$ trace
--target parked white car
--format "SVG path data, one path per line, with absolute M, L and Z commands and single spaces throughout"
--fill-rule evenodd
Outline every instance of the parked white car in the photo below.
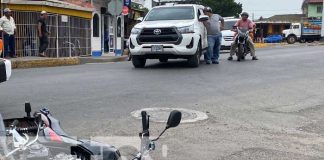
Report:
M 155 7 L 151 10 L 149 12 L 142 22 L 134 26 L 131 32 L 131 35 L 129 41 L 129 46 L 132 57 L 132 61 L 135 68 L 145 67 L 146 59 L 158 59 L 162 62 L 166 62 L 170 59 L 184 58 L 188 60 L 188 64 L 192 67 L 198 67 L 200 62 L 200 58 L 203 52 L 207 51 L 208 44 L 207 39 L 207 32 L 205 26 L 201 21 L 209 19 L 203 12 L 204 6 L 191 4 L 185 4 L 181 5 L 167 5 Z
M 234 38 L 233 40 L 235 32 L 232 31 L 233 27 L 235 24 L 239 19 L 231 18 L 224 18 L 225 24 L 224 30 L 222 31 L 222 35 L 221 50 L 229 50 L 231 47 L 232 42 L 233 44 Z
M 9 79 L 11 76 L 11 61 L 6 59 L 1 59 L 0 57 L 0 83 L 5 81 L 9 80 Z

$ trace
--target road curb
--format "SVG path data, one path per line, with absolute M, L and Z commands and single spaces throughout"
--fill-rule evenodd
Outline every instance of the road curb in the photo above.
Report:
M 51 58 L 31 59 L 31 57 L 23 58 L 11 59 L 13 69 L 19 69 L 34 68 L 53 67 L 64 66 L 77 65 L 91 63 L 100 63 L 117 62 L 126 61 L 128 58 L 128 56 L 110 56 L 104 57 L 106 56 L 102 56 L 100 57 L 79 57 L 55 58 Z
M 119 62 L 126 61 L 128 58 L 128 56 L 110 56 L 104 57 L 106 56 L 103 56 L 99 57 L 79 57 L 80 63 L 80 64 L 95 63 L 102 63 L 115 62 Z
M 75 57 L 71 58 L 54 58 L 38 59 L 34 60 L 26 59 L 11 59 L 12 64 L 12 68 L 15 69 L 35 68 L 50 67 L 63 66 L 76 65 L 80 64 L 80 62 L 79 58 Z

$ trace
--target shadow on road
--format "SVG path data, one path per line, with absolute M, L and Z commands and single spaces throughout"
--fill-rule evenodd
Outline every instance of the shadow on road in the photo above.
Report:
M 189 66 L 186 60 L 174 60 L 164 63 L 158 62 L 154 63 L 154 61 L 149 63 L 150 64 L 147 64 L 145 68 L 148 69 L 193 69 L 193 68 Z M 205 63 L 203 62 L 205 61 L 201 60 L 200 65 L 201 65 Z M 202 66 L 198 66 L 200 67 Z

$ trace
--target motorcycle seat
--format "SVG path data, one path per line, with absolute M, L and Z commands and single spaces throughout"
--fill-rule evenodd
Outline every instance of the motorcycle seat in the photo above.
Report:
M 68 136 L 61 127 L 60 124 L 59 120 L 56 119 L 50 115 L 48 115 L 48 117 L 50 121 L 50 128 L 57 134 L 61 136 Z

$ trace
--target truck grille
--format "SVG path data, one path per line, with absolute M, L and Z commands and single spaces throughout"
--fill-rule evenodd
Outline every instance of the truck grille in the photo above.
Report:
M 224 36 L 224 40 L 227 41 L 233 41 L 233 36 Z
M 182 37 L 177 31 L 176 28 L 144 28 L 140 34 L 137 38 L 137 40 L 139 44 L 152 43 L 164 43 L 179 44 L 181 43 Z M 155 31 L 158 30 L 160 31 L 159 34 L 156 34 Z

